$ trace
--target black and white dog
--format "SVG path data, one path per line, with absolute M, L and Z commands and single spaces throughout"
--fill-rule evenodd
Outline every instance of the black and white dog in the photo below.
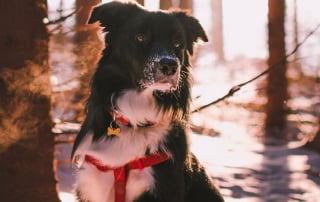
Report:
M 188 122 L 190 94 L 189 55 L 193 55 L 193 44 L 199 39 L 207 41 L 206 34 L 197 20 L 181 11 L 167 12 L 162 11 L 152 12 L 146 10 L 134 3 L 111 2 L 94 8 L 88 23 L 100 22 L 106 33 L 105 40 L 105 48 L 92 81 L 91 92 L 86 106 L 87 114 L 81 129 L 75 141 L 72 153 L 73 159 L 78 168 L 75 188 L 78 200 L 84 202 L 218 202 L 223 202 L 222 197 L 194 155 L 190 152 L 188 144 Z

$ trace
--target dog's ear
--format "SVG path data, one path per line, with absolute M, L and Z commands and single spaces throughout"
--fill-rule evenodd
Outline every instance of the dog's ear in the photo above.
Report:
M 91 11 L 91 16 L 89 17 L 88 24 L 92 24 L 98 21 L 99 21 L 101 26 L 104 27 L 104 31 L 111 31 L 119 25 L 124 23 L 129 19 L 139 12 L 143 11 L 143 8 L 132 2 L 127 3 L 123 3 L 115 1 L 109 3 L 103 4 L 93 8 L 92 13 Z
M 188 51 L 191 56 L 193 53 L 193 43 L 200 39 L 205 42 L 208 42 L 208 39 L 204 30 L 197 19 L 187 14 L 186 12 L 181 11 L 179 12 L 175 12 L 173 13 L 174 15 L 180 22 L 184 28 L 186 34 L 187 48 Z

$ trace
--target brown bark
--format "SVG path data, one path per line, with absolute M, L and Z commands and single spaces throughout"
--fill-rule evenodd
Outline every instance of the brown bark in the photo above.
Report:
M 140 5 L 144 5 L 144 0 L 137 0 L 137 1 Z
M 75 67 L 79 73 L 80 77 L 79 81 L 80 81 L 79 89 L 76 91 L 74 100 L 73 101 L 75 108 L 77 121 L 82 121 L 84 116 L 84 112 L 83 107 L 89 93 L 89 88 L 90 80 L 92 76 L 93 72 L 96 67 L 97 60 L 102 47 L 102 44 L 99 38 L 97 33 L 98 29 L 97 25 L 88 25 L 87 23 L 92 7 L 100 2 L 100 0 L 76 0 L 76 6 L 79 11 L 76 15 L 76 23 L 77 31 L 74 36 L 75 46 L 76 44 L 74 51 L 77 57 L 75 63 Z
M 46 27 L 42 22 L 43 18 L 47 16 L 47 6 L 45 0 L 12 0 L 8 1 L 1 1 L 0 6 L 0 11 L 3 17 L 0 20 L 1 29 L 0 36 L 0 139 L 0 178 L 2 182 L 0 185 L 0 191 L 1 201 L 13 202 L 18 201 L 38 201 L 55 202 L 59 201 L 56 188 L 56 180 L 54 174 L 54 163 L 53 159 L 54 145 L 54 138 L 51 132 L 52 125 L 51 116 L 51 92 L 48 59 L 48 33 Z
M 293 33 L 294 37 L 293 42 L 294 47 L 297 47 L 299 43 L 299 36 L 298 19 L 297 1 L 298 0 L 294 0 L 293 3 L 293 18 L 292 22 L 293 26 Z M 299 50 L 298 50 L 294 53 L 293 58 L 294 56 L 294 63 L 292 65 L 295 70 L 299 75 L 300 77 L 303 74 L 301 69 L 301 65 L 299 61 Z
M 270 136 L 278 136 L 277 131 L 281 131 L 284 127 L 286 122 L 286 115 L 285 102 L 288 96 L 287 92 L 287 88 L 288 84 L 286 76 L 286 67 L 287 63 L 285 57 L 285 31 L 284 27 L 285 11 L 285 0 L 269 0 L 268 3 L 269 8 L 268 19 L 269 23 L 268 26 L 269 48 L 269 54 L 268 65 L 271 66 L 276 65 L 268 75 L 268 79 L 267 94 L 268 100 L 266 108 L 267 117 L 266 120 L 266 128 L 271 130 Z
M 212 38 L 214 51 L 217 57 L 218 61 L 224 61 L 225 57 L 224 59 L 223 36 L 223 11 L 222 0 L 213 0 L 212 3 L 213 26 L 212 29 L 213 36 Z
M 193 7 L 193 0 L 180 0 L 180 6 L 178 6 L 182 9 L 187 9 L 191 11 L 192 13 Z
M 160 9 L 165 10 L 167 10 L 172 7 L 172 1 L 170 0 L 160 0 Z

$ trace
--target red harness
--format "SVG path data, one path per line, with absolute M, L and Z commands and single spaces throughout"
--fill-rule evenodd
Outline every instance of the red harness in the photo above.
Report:
M 113 171 L 115 183 L 114 182 L 115 192 L 115 202 L 125 202 L 125 197 L 127 178 L 128 174 L 130 170 L 137 169 L 141 170 L 147 167 L 153 166 L 161 163 L 170 159 L 169 155 L 165 153 L 156 153 L 144 157 L 139 159 L 134 160 L 120 167 L 111 167 L 107 165 L 102 164 L 99 160 L 90 155 L 85 155 L 85 162 L 89 163 L 95 166 L 99 171 L 104 172 Z

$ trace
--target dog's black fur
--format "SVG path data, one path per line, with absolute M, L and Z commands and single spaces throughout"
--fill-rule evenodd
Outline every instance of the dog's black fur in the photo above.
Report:
M 89 132 L 93 134 L 92 143 L 113 141 L 114 137 L 106 136 L 106 129 L 112 121 L 111 111 L 113 106 L 112 95 L 116 101 L 126 90 L 132 90 L 138 93 L 142 92 L 151 85 L 157 81 L 157 76 L 170 83 L 171 87 L 165 90 L 155 88 L 151 95 L 155 101 L 159 111 L 163 111 L 171 114 L 170 126 L 167 130 L 163 146 L 159 146 L 158 151 L 169 152 L 173 159 L 152 167 L 156 187 L 152 190 L 145 190 L 134 202 L 223 202 L 222 197 L 211 181 L 194 155 L 189 151 L 187 135 L 190 95 L 189 55 L 193 55 L 193 43 L 200 39 L 207 42 L 206 34 L 197 20 L 181 11 L 166 12 L 162 11 L 150 12 L 133 3 L 125 3 L 113 2 L 95 7 L 90 18 L 89 23 L 99 22 L 106 34 L 105 39 L 105 46 L 95 74 L 92 80 L 91 91 L 86 108 L 86 118 L 76 139 L 73 148 L 72 157 Z M 150 61 L 154 56 L 163 54 L 170 56 L 164 68 L 156 62 Z M 145 68 L 149 62 L 154 62 L 152 71 L 147 74 Z M 81 196 L 81 190 L 77 188 L 79 200 L 84 201 L 91 200 Z M 179 76 L 177 83 L 170 80 L 174 73 Z M 175 68 L 170 68 L 171 62 Z M 160 72 L 155 68 L 162 68 Z M 170 59 L 177 58 L 176 62 Z M 176 74 L 175 71 L 181 71 Z

